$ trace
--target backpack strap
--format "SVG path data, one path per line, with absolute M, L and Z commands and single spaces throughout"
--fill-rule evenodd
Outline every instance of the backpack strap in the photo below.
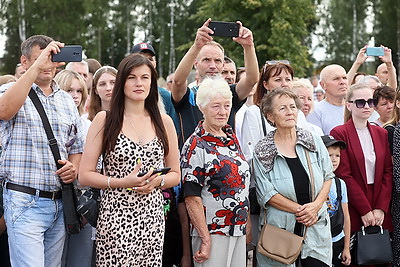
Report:
M 334 179 L 335 179 L 336 186 L 337 196 L 338 204 L 341 204 L 342 198 L 342 196 L 341 183 L 339 178 L 335 177 Z

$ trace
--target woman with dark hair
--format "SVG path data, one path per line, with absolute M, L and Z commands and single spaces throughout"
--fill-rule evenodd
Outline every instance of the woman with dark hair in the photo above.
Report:
M 379 114 L 379 118 L 371 123 L 374 125 L 382 127 L 392 116 L 394 107 L 395 90 L 388 86 L 382 86 L 374 90 L 373 94 L 373 98 L 375 99 L 377 103 L 375 108 L 374 108 L 377 113 Z
M 80 172 L 80 180 L 82 184 L 104 189 L 102 198 L 97 226 L 96 243 L 96 258 L 97 266 L 124 266 L 133 264 L 140 266 L 162 266 L 162 259 L 164 228 L 164 218 L 162 188 L 169 188 L 178 184 L 180 179 L 179 154 L 176 134 L 172 119 L 167 115 L 161 114 L 157 106 L 158 96 L 156 71 L 150 61 L 141 55 L 133 54 L 123 59 L 119 66 L 109 112 L 100 111 L 94 119 L 89 130 L 87 141 L 82 159 L 86 163 L 81 165 Z M 166 175 L 152 174 L 152 170 L 164 166 L 172 168 Z M 95 171 L 98 158 L 103 154 L 104 168 L 102 175 Z M 137 174 L 144 171 L 144 177 Z

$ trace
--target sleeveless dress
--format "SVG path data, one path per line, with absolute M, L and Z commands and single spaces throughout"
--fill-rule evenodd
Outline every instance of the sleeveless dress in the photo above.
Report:
M 100 206 L 96 237 L 96 266 L 161 266 L 164 237 L 164 224 L 163 197 L 161 189 L 157 188 L 151 193 L 146 195 L 141 195 L 132 190 L 131 192 L 125 188 L 104 189 Z M 120 133 L 116 143 L 115 149 L 106 155 L 105 160 L 105 164 L 106 175 L 117 178 L 121 178 L 132 172 L 136 164 L 138 158 L 141 158 L 142 165 L 140 171 L 148 171 L 151 167 L 156 168 L 160 167 L 163 161 L 164 155 L 163 147 L 161 141 L 156 137 L 151 141 L 143 145 L 134 142 L 127 137 L 122 133 Z

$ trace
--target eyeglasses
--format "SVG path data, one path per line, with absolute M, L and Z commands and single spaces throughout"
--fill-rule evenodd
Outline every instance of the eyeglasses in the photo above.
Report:
M 354 103 L 355 104 L 357 108 L 364 108 L 366 103 L 368 103 L 368 106 L 371 107 L 376 107 L 377 103 L 377 100 L 372 98 L 371 98 L 367 100 L 363 99 L 358 99 L 351 101 L 350 100 L 347 102 L 352 103 Z
M 288 60 L 269 60 L 271 61 L 266 61 L 263 67 L 263 72 L 261 73 L 265 74 L 266 70 L 267 65 L 268 66 L 272 66 L 278 64 L 285 64 L 290 65 L 290 61 Z

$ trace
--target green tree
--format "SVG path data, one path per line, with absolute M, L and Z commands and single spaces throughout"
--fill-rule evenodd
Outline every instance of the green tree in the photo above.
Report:
M 366 32 L 367 25 L 366 24 L 367 10 L 370 5 L 370 1 L 358 0 L 352 0 L 348 1 L 344 0 L 332 0 L 327 2 L 328 4 L 322 11 L 321 17 L 322 45 L 326 49 L 327 59 L 326 63 L 336 63 L 341 65 L 348 69 L 350 68 L 360 48 L 367 44 L 370 38 L 370 33 Z
M 295 70 L 296 76 L 302 77 L 307 74 L 312 66 L 312 62 L 309 52 L 310 34 L 317 21 L 315 13 L 316 8 L 312 0 L 249 0 L 245 1 L 239 0 L 209 0 L 204 2 L 194 17 L 199 24 L 203 22 L 210 16 L 213 20 L 226 21 L 234 21 L 239 20 L 253 32 L 255 45 L 260 66 L 267 60 L 282 59 L 289 59 Z M 233 59 L 238 66 L 243 65 L 242 47 L 225 38 L 215 38 L 215 40 L 221 43 L 225 48 L 227 55 Z

